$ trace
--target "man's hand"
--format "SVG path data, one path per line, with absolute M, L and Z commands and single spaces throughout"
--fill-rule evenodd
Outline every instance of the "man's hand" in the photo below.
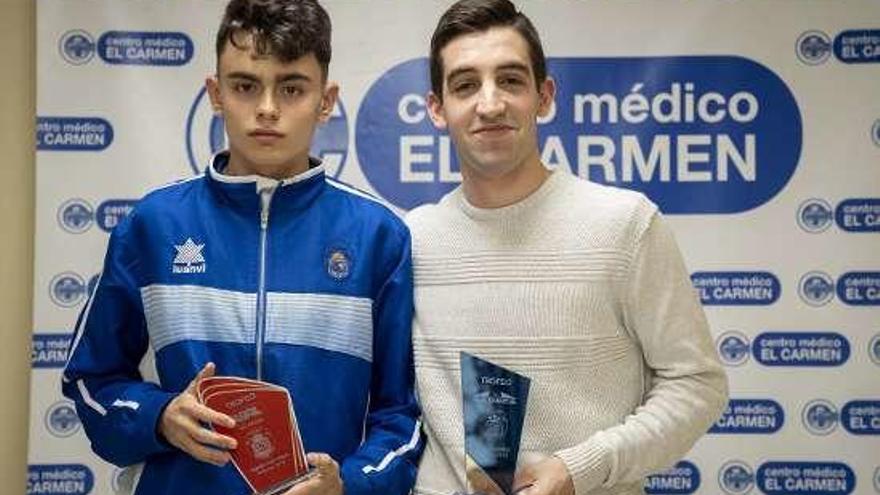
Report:
M 340 477 L 338 464 L 327 454 L 323 453 L 308 453 L 307 458 L 308 462 L 316 468 L 317 472 L 314 476 L 294 486 L 283 495 L 343 495 L 343 485 Z
M 231 458 L 227 450 L 234 450 L 238 444 L 233 438 L 219 434 L 203 426 L 202 423 L 213 423 L 234 428 L 235 422 L 231 417 L 213 410 L 198 402 L 196 391 L 200 380 L 214 375 L 215 367 L 214 363 L 208 363 L 189 384 L 185 390 L 171 401 L 162 413 L 159 424 L 159 433 L 171 444 L 198 460 L 220 466 L 225 465 Z
M 504 495 L 503 491 L 493 479 L 467 454 L 465 459 L 466 469 L 466 473 L 468 484 L 468 493 L 479 495 Z
M 518 495 L 574 495 L 574 484 L 564 462 L 557 457 L 552 456 L 536 463 L 527 465 L 517 471 L 514 482 L 513 492 Z

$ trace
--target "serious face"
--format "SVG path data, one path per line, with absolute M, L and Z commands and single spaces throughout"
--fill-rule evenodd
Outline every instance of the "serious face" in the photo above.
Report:
M 229 143 L 230 157 L 229 172 L 237 175 L 256 174 L 281 178 L 305 171 L 308 167 L 308 153 L 317 124 L 327 121 L 335 104 L 338 88 L 332 83 L 325 84 L 324 75 L 314 55 L 310 53 L 291 62 L 285 63 L 270 55 L 259 55 L 253 50 L 252 43 L 243 43 L 240 48 L 228 42 L 218 61 L 218 74 L 206 82 L 214 109 L 223 113 Z
M 455 144 L 463 174 L 477 175 L 487 178 L 502 176 L 517 171 L 521 166 L 540 166 L 537 142 L 537 118 L 546 114 L 550 110 L 555 92 L 555 86 L 550 78 L 537 85 L 531 68 L 527 42 L 512 28 L 501 27 L 464 35 L 451 40 L 440 52 L 443 64 L 443 90 L 442 99 L 432 93 L 428 98 L 432 119 L 439 128 L 447 128 Z

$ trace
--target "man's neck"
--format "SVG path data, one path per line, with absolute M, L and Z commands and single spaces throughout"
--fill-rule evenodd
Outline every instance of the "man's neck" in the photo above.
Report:
M 473 206 L 486 209 L 499 208 L 517 203 L 535 192 L 544 182 L 550 173 L 537 156 L 531 161 L 518 168 L 510 173 L 498 176 L 486 176 L 478 174 L 463 168 L 462 172 L 463 176 L 462 188 L 466 199 Z

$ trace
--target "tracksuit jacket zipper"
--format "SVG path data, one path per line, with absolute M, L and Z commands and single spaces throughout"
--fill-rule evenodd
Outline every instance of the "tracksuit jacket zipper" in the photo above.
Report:
M 266 323 L 266 269 L 267 233 L 271 201 L 275 191 L 277 190 L 278 183 L 264 187 L 259 190 L 261 204 L 260 217 L 259 275 L 257 299 L 256 324 L 256 376 L 257 380 L 262 380 L 262 354 Z

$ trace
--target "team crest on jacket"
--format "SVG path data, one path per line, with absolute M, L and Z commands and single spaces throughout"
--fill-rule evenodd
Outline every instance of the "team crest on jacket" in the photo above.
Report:
M 185 242 L 179 245 L 174 246 L 177 252 L 172 264 L 172 273 L 179 274 L 206 273 L 206 262 L 202 252 L 205 244 L 196 244 L 191 238 L 187 238 Z
M 339 248 L 331 248 L 328 252 L 326 260 L 327 273 L 333 278 L 337 280 L 342 280 L 348 277 L 351 271 L 351 257 L 345 249 Z

